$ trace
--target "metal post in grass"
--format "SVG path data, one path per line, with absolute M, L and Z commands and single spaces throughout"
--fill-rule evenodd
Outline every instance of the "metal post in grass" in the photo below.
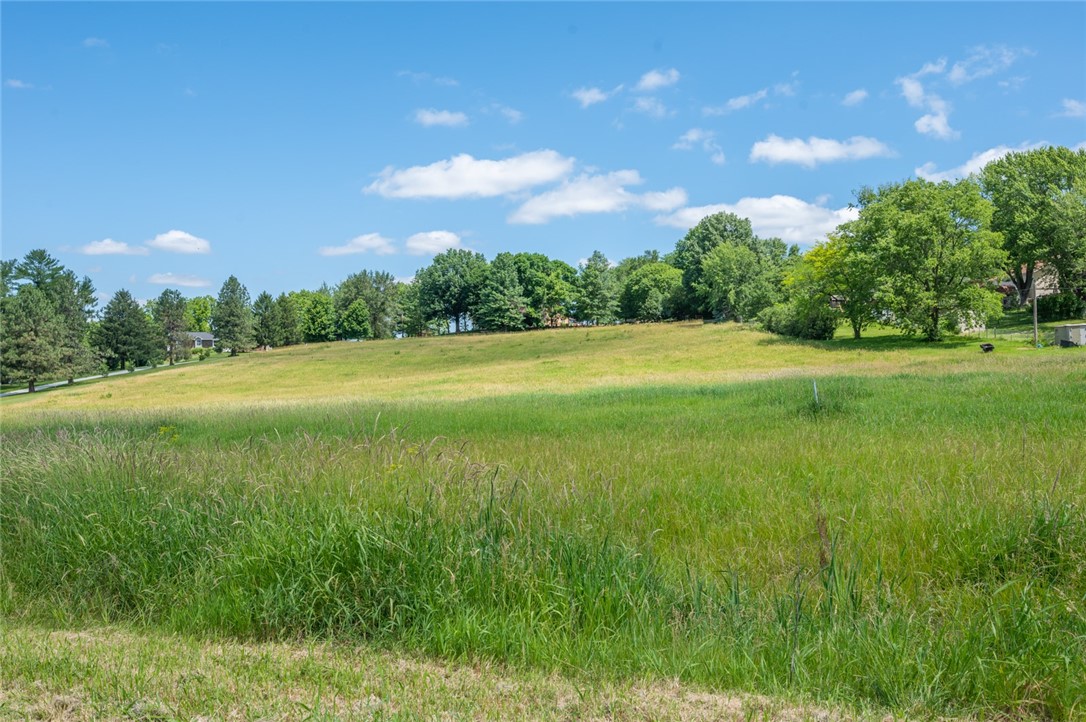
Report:
M 1033 341 L 1035 349 L 1039 347 L 1038 324 L 1037 294 L 1036 289 L 1036 271 L 1032 280 L 1032 294 L 1033 298 L 1032 302 L 1033 324 Z

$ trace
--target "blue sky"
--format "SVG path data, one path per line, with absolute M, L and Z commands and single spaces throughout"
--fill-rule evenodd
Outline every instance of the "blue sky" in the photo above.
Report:
M 707 213 L 726 209 L 752 218 L 756 231 L 808 246 L 851 214 L 847 206 L 858 188 L 920 175 L 938 180 L 966 174 L 1002 152 L 1044 143 L 1078 146 L 1086 140 L 1086 3 L 742 4 L 389 4 L 199 3 L 37 4 L 4 2 L 2 12 L 2 238 L 4 259 L 43 246 L 108 295 L 122 286 L 147 299 L 171 285 L 190 295 L 215 292 L 232 272 L 255 294 L 315 287 L 368 267 L 408 278 L 444 247 L 463 247 L 483 252 L 538 251 L 574 264 L 598 248 L 614 260 L 652 248 L 668 252 L 691 224 Z

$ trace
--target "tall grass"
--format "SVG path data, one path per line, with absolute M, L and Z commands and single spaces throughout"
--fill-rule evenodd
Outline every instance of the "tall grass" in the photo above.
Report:
M 135 423 L 108 428 L 13 429 L 5 433 L 0 529 L 3 546 L 2 612 L 9 618 L 77 625 L 100 621 L 256 639 L 363 639 L 464 659 L 485 658 L 549 669 L 678 678 L 715 687 L 779 692 L 921 713 L 978 712 L 1071 719 L 1081 714 L 1086 696 L 1086 514 L 1057 484 L 1031 499 L 948 510 L 920 533 L 939 534 L 939 564 L 923 566 L 870 553 L 823 497 L 809 489 L 788 533 L 799 537 L 801 554 L 768 573 L 744 572 L 737 555 L 762 555 L 757 546 L 706 549 L 700 558 L 663 550 L 659 535 L 617 522 L 631 510 L 605 481 L 577 494 L 557 493 L 563 482 L 541 477 L 539 470 L 479 460 L 469 445 L 359 422 L 356 415 L 321 433 L 301 429 L 187 444 L 178 425 Z M 207 429 L 230 429 L 235 418 L 204 419 Z M 803 401 L 786 413 L 801 417 Z

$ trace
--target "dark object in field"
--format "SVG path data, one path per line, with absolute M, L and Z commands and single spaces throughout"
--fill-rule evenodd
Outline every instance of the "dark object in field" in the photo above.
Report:
M 1073 342 L 1069 340 L 1065 339 L 1059 339 L 1059 348 L 1075 348 L 1077 345 Z
M 981 343 L 980 346 L 983 353 L 988 353 L 994 350 L 994 345 L 990 343 Z

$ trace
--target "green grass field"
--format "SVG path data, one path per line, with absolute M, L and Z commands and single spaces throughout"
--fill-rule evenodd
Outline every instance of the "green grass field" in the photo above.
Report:
M 89 636 L 104 649 L 139 649 L 169 639 L 182 650 L 144 677 L 110 668 L 115 680 L 81 686 L 81 712 L 123 710 L 143 684 L 155 690 L 169 716 L 232 715 L 218 692 L 168 694 L 169 680 L 218 644 L 282 655 L 318 642 L 461 668 L 485 665 L 506 683 L 612 690 L 582 699 L 575 713 L 544 701 L 522 714 L 538 717 L 652 716 L 606 702 L 648 688 L 676 703 L 700 693 L 749 695 L 728 713 L 735 719 L 794 718 L 802 709 L 847 710 L 846 716 L 879 716 L 1077 719 L 1086 708 L 1086 352 L 997 340 L 993 354 L 981 354 L 974 338 L 927 345 L 877 331 L 863 341 L 795 342 L 732 326 L 694 323 L 633 326 L 306 346 L 3 400 L 3 634 L 0 676 L 13 710 L 44 709 L 74 685 L 70 648 L 42 642 L 52 634 Z M 395 704 L 378 708 L 320 707 L 325 717 L 510 717 L 498 694 L 444 707 L 406 683 Z M 267 703 L 268 715 L 302 719 L 298 708 Z M 750 695 L 768 695 L 774 704 L 750 706 Z

